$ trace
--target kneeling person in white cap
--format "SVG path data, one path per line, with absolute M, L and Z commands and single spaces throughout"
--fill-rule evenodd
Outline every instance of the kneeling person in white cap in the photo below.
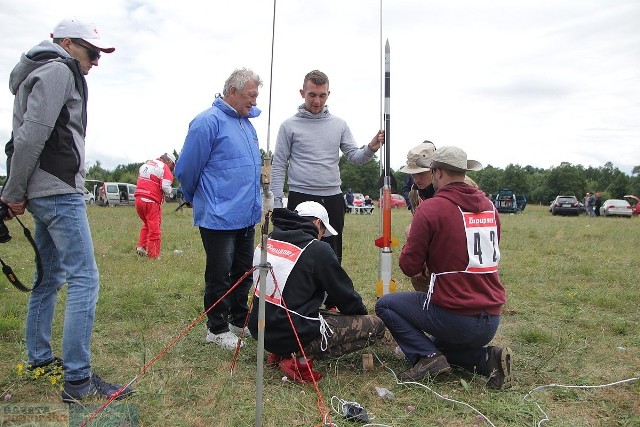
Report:
M 266 364 L 278 365 L 283 372 L 296 381 L 307 382 L 320 379 L 322 375 L 312 369 L 314 357 L 319 359 L 338 356 L 362 349 L 384 336 L 384 325 L 378 317 L 369 315 L 360 295 L 355 290 L 352 281 L 341 266 L 335 253 L 329 244 L 320 240 L 323 235 L 336 235 L 336 230 L 330 225 L 326 209 L 320 203 L 308 201 L 299 204 L 294 212 L 284 208 L 274 208 L 272 219 L 274 228 L 268 240 L 267 259 L 272 266 L 276 282 L 268 272 L 265 299 L 265 331 L 264 346 L 269 353 Z M 258 301 L 254 301 L 248 324 L 252 337 L 258 338 Z M 320 309 L 326 296 L 334 300 L 339 311 L 328 311 Z M 254 266 L 260 263 L 261 247 L 257 247 L 254 256 Z M 303 358 L 296 337 L 302 345 L 307 359 Z M 254 271 L 254 280 L 258 284 L 259 270 Z M 256 284 L 256 298 L 262 297 Z M 293 330 L 289 317 L 290 316 L 296 331 Z

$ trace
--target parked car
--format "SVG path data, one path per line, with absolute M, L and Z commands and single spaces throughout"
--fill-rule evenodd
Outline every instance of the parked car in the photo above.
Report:
M 633 211 L 632 207 L 627 200 L 619 199 L 608 199 L 600 208 L 600 212 L 601 216 L 623 216 L 629 218 L 631 218 Z
M 84 200 L 86 204 L 93 204 L 95 203 L 95 199 L 93 194 L 86 188 L 84 188 L 84 195 L 83 193 Z
M 406 208 L 407 206 L 406 202 L 403 196 L 399 194 L 391 194 L 391 203 L 390 207 L 393 208 L 398 208 L 402 207 Z M 378 206 L 382 208 L 384 206 L 381 198 L 378 202 Z
M 629 202 L 632 208 L 632 216 L 636 216 L 640 215 L 640 198 L 634 195 L 625 195 L 623 198 Z M 0 187 L 0 193 L 1 191 L 2 186 Z
M 513 191 L 507 188 L 501 188 L 495 198 L 494 203 L 498 212 L 503 213 L 517 213 L 521 212 L 525 209 L 527 202 L 526 196 L 524 194 L 520 195 L 516 195 Z
M 578 216 L 580 213 L 580 203 L 576 197 L 577 196 L 558 195 L 555 199 L 551 204 L 549 209 L 552 215 L 573 215 Z
M 183 194 L 181 188 L 182 187 L 173 187 L 170 194 L 169 195 L 165 195 L 165 202 L 177 202 L 181 203 L 184 201 L 183 198 Z

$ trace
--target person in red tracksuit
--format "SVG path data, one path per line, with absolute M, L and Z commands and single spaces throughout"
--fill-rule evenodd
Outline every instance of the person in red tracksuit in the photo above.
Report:
M 172 172 L 175 166 L 175 156 L 165 153 L 157 159 L 147 161 L 140 167 L 135 194 L 135 202 L 136 210 L 143 223 L 136 249 L 138 255 L 155 259 L 159 258 L 161 245 L 161 231 L 162 205 L 165 195 L 169 195 L 172 189 L 171 185 L 174 177 Z

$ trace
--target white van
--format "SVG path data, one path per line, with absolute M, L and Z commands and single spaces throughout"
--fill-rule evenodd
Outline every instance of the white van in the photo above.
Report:
M 136 185 L 128 183 L 110 182 L 105 182 L 96 186 L 97 196 L 96 203 L 101 206 L 135 205 L 135 201 L 134 194 L 136 189 Z

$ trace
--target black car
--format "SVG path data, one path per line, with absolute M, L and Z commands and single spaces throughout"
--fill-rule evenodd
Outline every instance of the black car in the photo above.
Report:
M 581 211 L 581 204 L 575 196 L 567 196 L 559 195 L 551 204 L 549 209 L 552 215 L 573 215 L 578 216 Z

